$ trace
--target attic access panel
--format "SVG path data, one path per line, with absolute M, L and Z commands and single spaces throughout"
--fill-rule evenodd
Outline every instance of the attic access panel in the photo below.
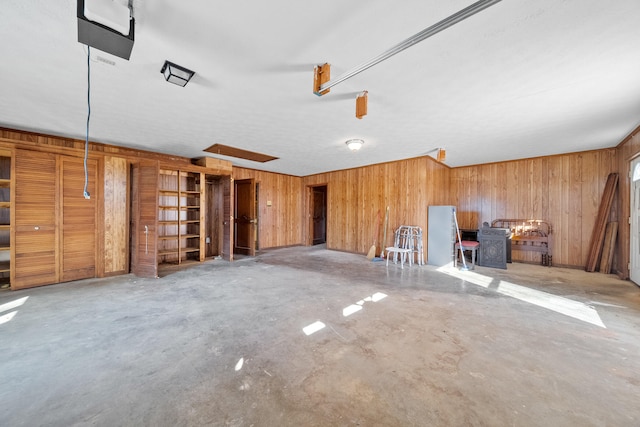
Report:
M 241 149 L 221 144 L 214 144 L 203 151 L 209 152 L 215 154 L 228 156 L 248 160 L 264 163 L 270 161 L 278 159 L 277 157 Z

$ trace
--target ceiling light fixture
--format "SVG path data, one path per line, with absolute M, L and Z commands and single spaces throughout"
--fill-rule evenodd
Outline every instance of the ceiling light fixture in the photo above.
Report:
M 360 149 L 364 143 L 365 142 L 361 139 L 351 139 L 346 141 L 346 144 L 348 148 L 352 151 L 356 151 Z
M 165 61 L 164 65 L 162 67 L 161 72 L 164 76 L 166 81 L 184 87 L 190 80 L 195 74 L 195 72 L 173 63 L 169 61 Z

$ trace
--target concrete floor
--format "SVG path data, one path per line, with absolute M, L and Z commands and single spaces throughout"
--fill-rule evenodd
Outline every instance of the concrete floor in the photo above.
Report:
M 408 268 L 367 261 L 365 257 L 318 248 L 295 247 L 270 251 L 231 263 L 215 259 L 183 270 L 168 271 L 161 279 L 141 279 L 131 275 L 81 281 L 28 290 L 0 292 L 0 426 L 10 426 L 442 426 L 639 426 L 640 420 L 640 287 L 599 273 L 510 263 L 507 271 L 478 267 L 473 272 L 439 271 L 430 266 Z M 308 335 L 302 330 L 319 321 L 326 326 Z

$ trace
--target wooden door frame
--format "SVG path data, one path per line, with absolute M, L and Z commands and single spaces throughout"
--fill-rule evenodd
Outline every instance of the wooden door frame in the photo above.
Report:
M 314 203 L 313 194 L 314 188 L 321 187 L 326 187 L 325 197 L 326 210 L 325 223 L 325 227 L 326 243 L 328 243 L 328 223 L 329 201 L 329 187 L 328 183 L 321 183 L 319 184 L 307 185 L 307 210 L 306 208 L 308 220 L 307 221 L 306 246 L 313 246 L 313 217 Z
M 222 258 L 227 261 L 233 261 L 234 257 L 233 251 L 234 245 L 233 239 L 234 217 L 233 207 L 235 206 L 234 195 L 234 179 L 230 176 L 225 176 L 221 178 L 223 195 L 222 218 L 223 216 L 222 253 Z
M 250 230 L 251 230 L 250 246 L 248 248 L 248 256 L 255 256 L 259 237 L 258 210 L 259 204 L 256 199 L 258 195 L 257 191 L 258 181 L 254 178 L 234 180 L 233 183 L 234 196 L 233 201 L 233 214 L 234 218 L 233 223 L 233 230 L 232 230 L 234 238 L 233 245 L 233 253 L 236 253 L 237 233 L 237 204 L 238 198 L 237 189 L 238 183 L 250 183 L 251 187 L 250 192 L 250 211 L 252 211 L 252 218 L 248 218 L 251 222 Z
M 633 179 L 634 170 L 636 166 L 640 168 L 640 157 L 635 157 L 630 160 L 628 176 L 629 182 L 629 265 L 629 280 L 638 285 L 640 285 L 640 277 L 634 277 L 633 271 L 640 269 L 640 266 L 634 264 L 636 260 L 634 254 L 640 250 L 640 238 L 637 237 L 640 232 L 640 216 L 637 211 L 636 206 L 638 206 L 640 201 L 636 199 L 636 185 Z M 638 181 L 638 185 L 640 185 L 640 181 Z

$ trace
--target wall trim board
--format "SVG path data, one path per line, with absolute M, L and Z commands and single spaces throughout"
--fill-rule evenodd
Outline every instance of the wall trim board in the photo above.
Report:
M 551 158 L 564 156 L 569 155 L 575 155 L 612 150 L 617 150 L 617 147 L 606 147 L 608 148 L 592 149 L 593 150 L 579 151 L 571 152 L 541 156 L 532 157 L 516 159 L 485 163 L 462 166 L 451 167 L 450 169 L 453 170 L 466 168 L 479 166 L 492 165 L 511 163 L 525 161 L 543 159 L 547 159 Z
M 640 131 L 640 125 L 638 125 L 635 129 L 626 136 L 615 148 L 620 148 L 636 136 Z
M 24 147 L 30 147 L 34 150 L 49 151 L 60 153 L 76 153 L 80 152 L 84 155 L 85 140 L 81 140 L 59 137 L 42 134 L 35 134 L 35 138 L 31 138 L 29 132 L 23 131 L 16 131 L 11 129 L 0 127 L 0 142 L 11 144 L 18 144 Z M 181 165 L 192 165 L 191 159 L 186 157 L 111 145 L 93 141 L 89 141 L 89 155 L 103 155 L 125 157 L 131 159 L 151 159 L 169 162 L 175 167 L 176 162 Z M 13 132 L 21 135 L 25 135 L 26 139 L 13 137 Z

